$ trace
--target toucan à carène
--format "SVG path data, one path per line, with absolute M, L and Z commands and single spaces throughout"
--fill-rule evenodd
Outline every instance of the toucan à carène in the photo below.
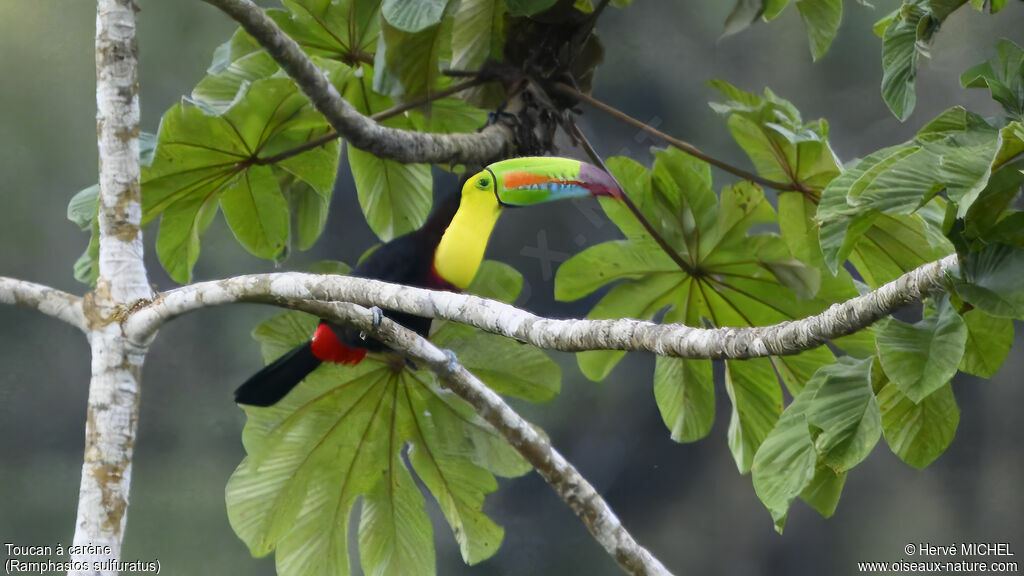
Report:
M 489 238 L 504 207 L 528 206 L 563 199 L 590 196 L 622 197 L 617 184 L 606 172 L 592 165 L 569 159 L 554 157 L 522 157 L 493 163 L 465 181 L 460 194 L 451 194 L 438 205 L 421 228 L 383 244 L 350 272 L 352 276 L 377 279 L 398 284 L 441 290 L 459 290 L 467 288 L 481 265 Z M 240 405 L 270 406 L 278 402 L 303 379 L 323 362 L 356 365 L 367 353 L 385 350 L 385 345 L 371 338 L 362 338 L 358 330 L 322 320 L 310 341 L 294 348 L 252 376 L 235 391 L 235 399 Z M 429 331 L 432 319 L 384 309 L 384 315 L 425 337 Z

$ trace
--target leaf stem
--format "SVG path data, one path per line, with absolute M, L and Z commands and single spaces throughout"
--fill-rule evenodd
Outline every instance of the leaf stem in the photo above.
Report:
M 574 121 L 570 119 L 569 124 L 574 138 L 578 139 L 590 159 L 609 175 L 615 182 L 622 194 L 621 198 L 623 202 L 634 215 L 642 226 L 668 256 L 685 272 L 692 277 L 698 278 L 702 275 L 700 271 L 684 260 L 676 250 L 672 248 L 659 232 L 653 226 L 631 199 L 626 191 L 607 167 L 603 159 L 596 151 Z

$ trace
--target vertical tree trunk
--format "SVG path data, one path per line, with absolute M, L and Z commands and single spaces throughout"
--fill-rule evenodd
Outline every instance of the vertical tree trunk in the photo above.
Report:
M 110 553 L 72 555 L 72 561 L 88 563 L 88 570 L 73 570 L 69 574 L 116 575 L 128 502 L 133 449 L 137 427 L 140 375 L 146 349 L 131 345 L 124 337 L 118 320 L 136 302 L 149 299 L 152 294 L 144 266 L 141 221 L 140 170 L 138 160 L 139 116 L 135 3 L 131 0 L 98 0 L 96 27 L 97 101 L 97 131 L 99 155 L 99 277 L 95 290 L 85 298 L 84 307 L 92 351 L 91 378 L 87 410 L 86 439 L 74 544 L 108 547 Z

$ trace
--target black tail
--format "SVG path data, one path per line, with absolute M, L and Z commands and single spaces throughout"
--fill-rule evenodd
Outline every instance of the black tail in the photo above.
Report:
M 259 406 L 272 406 L 286 396 L 296 385 L 322 363 L 314 354 L 310 342 L 308 342 L 291 350 L 252 376 L 235 391 L 235 401 L 240 404 Z

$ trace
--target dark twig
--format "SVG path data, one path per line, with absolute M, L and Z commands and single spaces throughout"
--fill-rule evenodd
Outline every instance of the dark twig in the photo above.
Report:
M 562 94 L 584 102 L 622 121 L 648 133 L 681 150 L 709 164 L 754 183 L 781 191 L 798 191 L 806 193 L 812 192 L 799 182 L 786 183 L 769 180 L 720 160 L 709 155 L 691 144 L 671 136 L 643 122 L 638 120 L 607 104 L 564 83 L 552 83 L 551 87 Z

